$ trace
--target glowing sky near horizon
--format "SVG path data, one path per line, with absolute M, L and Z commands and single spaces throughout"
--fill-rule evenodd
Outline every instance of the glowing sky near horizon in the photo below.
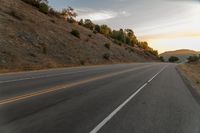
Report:
M 96 0 L 49 0 L 51 6 L 59 10 L 65 7 L 71 6 L 77 10 L 78 14 L 78 19 L 82 18 L 84 19 L 88 18 L 96 23 L 101 24 L 106 24 L 114 29 L 125 28 L 129 28 L 133 29 L 135 33 L 139 40 L 148 41 L 149 45 L 161 53 L 165 51 L 180 49 L 190 49 L 200 51 L 200 0 L 100 0 L 102 1 Z

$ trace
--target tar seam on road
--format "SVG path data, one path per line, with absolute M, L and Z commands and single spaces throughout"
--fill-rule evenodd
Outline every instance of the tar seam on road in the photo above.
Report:
M 51 93 L 54 92 L 61 90 L 62 90 L 73 87 L 84 84 L 95 81 L 110 77 L 119 75 L 125 73 L 140 69 L 145 68 L 150 66 L 145 66 L 143 67 L 137 68 L 133 68 L 125 70 L 120 71 L 118 72 L 114 72 L 107 74 L 96 77 L 93 77 L 89 79 L 87 79 L 80 81 L 76 82 L 63 85 L 59 85 L 52 88 L 47 89 L 39 91 L 26 94 L 24 94 L 17 96 L 0 100 L 0 106 L 10 103 L 16 102 L 17 101 L 26 99 L 38 96 L 45 94 Z
M 102 121 L 91 131 L 89 132 L 92 133 L 96 133 L 111 119 L 113 118 L 111 117 L 114 117 L 127 103 L 132 99 L 146 86 L 157 76 L 168 66 L 163 67 L 158 73 L 157 73 L 144 84 L 135 92 L 129 97 L 112 112 Z

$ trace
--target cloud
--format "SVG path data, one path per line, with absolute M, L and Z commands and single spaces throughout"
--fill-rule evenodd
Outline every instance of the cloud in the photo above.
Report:
M 106 20 L 113 18 L 114 18 L 118 15 L 114 12 L 110 11 L 100 11 L 98 12 L 99 11 L 95 12 L 91 13 L 93 12 L 85 14 L 83 14 L 78 16 L 78 19 L 89 19 L 93 21 L 97 21 Z
M 178 2 L 196 2 L 200 4 L 200 0 L 167 0 L 165 1 Z
M 111 19 L 118 17 L 123 17 L 121 16 L 127 17 L 131 15 L 131 14 L 126 11 L 121 11 L 117 12 L 119 11 L 105 10 L 96 10 L 88 8 L 83 8 L 79 9 L 76 9 L 76 12 L 79 14 L 78 19 L 89 19 L 93 21 L 101 21 Z
M 164 39 L 170 39 L 185 38 L 200 38 L 200 32 L 176 32 L 172 34 L 163 34 L 165 33 L 161 34 L 155 34 L 147 35 L 142 37 L 142 41 L 143 39 L 145 40 L 149 40 Z
M 184 1 L 191 2 L 199 2 L 199 0 L 167 0 L 170 1 L 176 1 L 180 2 Z
M 126 11 L 123 11 L 118 14 L 125 16 L 126 17 L 127 17 L 131 15 L 131 14 Z

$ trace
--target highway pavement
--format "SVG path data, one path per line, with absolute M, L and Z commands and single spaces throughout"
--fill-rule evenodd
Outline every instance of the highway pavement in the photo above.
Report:
M 176 70 L 176 64 L 164 63 L 131 63 L 127 64 L 121 64 L 94 66 L 55 69 L 27 72 L 4 74 L 0 74 L 0 133 L 98 133 L 185 133 L 200 133 L 200 106 L 191 93 Z

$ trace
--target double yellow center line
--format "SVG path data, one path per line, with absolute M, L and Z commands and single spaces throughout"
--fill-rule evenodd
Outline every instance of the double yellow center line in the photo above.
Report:
M 17 96 L 8 98 L 1 100 L 0 101 L 0 106 L 3 105 L 15 102 L 22 100 L 23 100 L 34 97 L 50 93 L 65 89 L 73 87 L 84 84 L 95 81 L 100 80 L 102 79 L 111 77 L 116 76 L 121 74 L 130 72 L 136 70 L 148 67 L 149 66 L 142 66 L 144 67 L 135 68 L 124 70 L 117 72 L 110 73 L 108 74 L 95 77 L 94 77 L 87 79 L 79 81 L 72 83 L 62 85 L 58 85 L 54 87 L 43 90 L 42 90 L 35 92 L 24 94 Z

